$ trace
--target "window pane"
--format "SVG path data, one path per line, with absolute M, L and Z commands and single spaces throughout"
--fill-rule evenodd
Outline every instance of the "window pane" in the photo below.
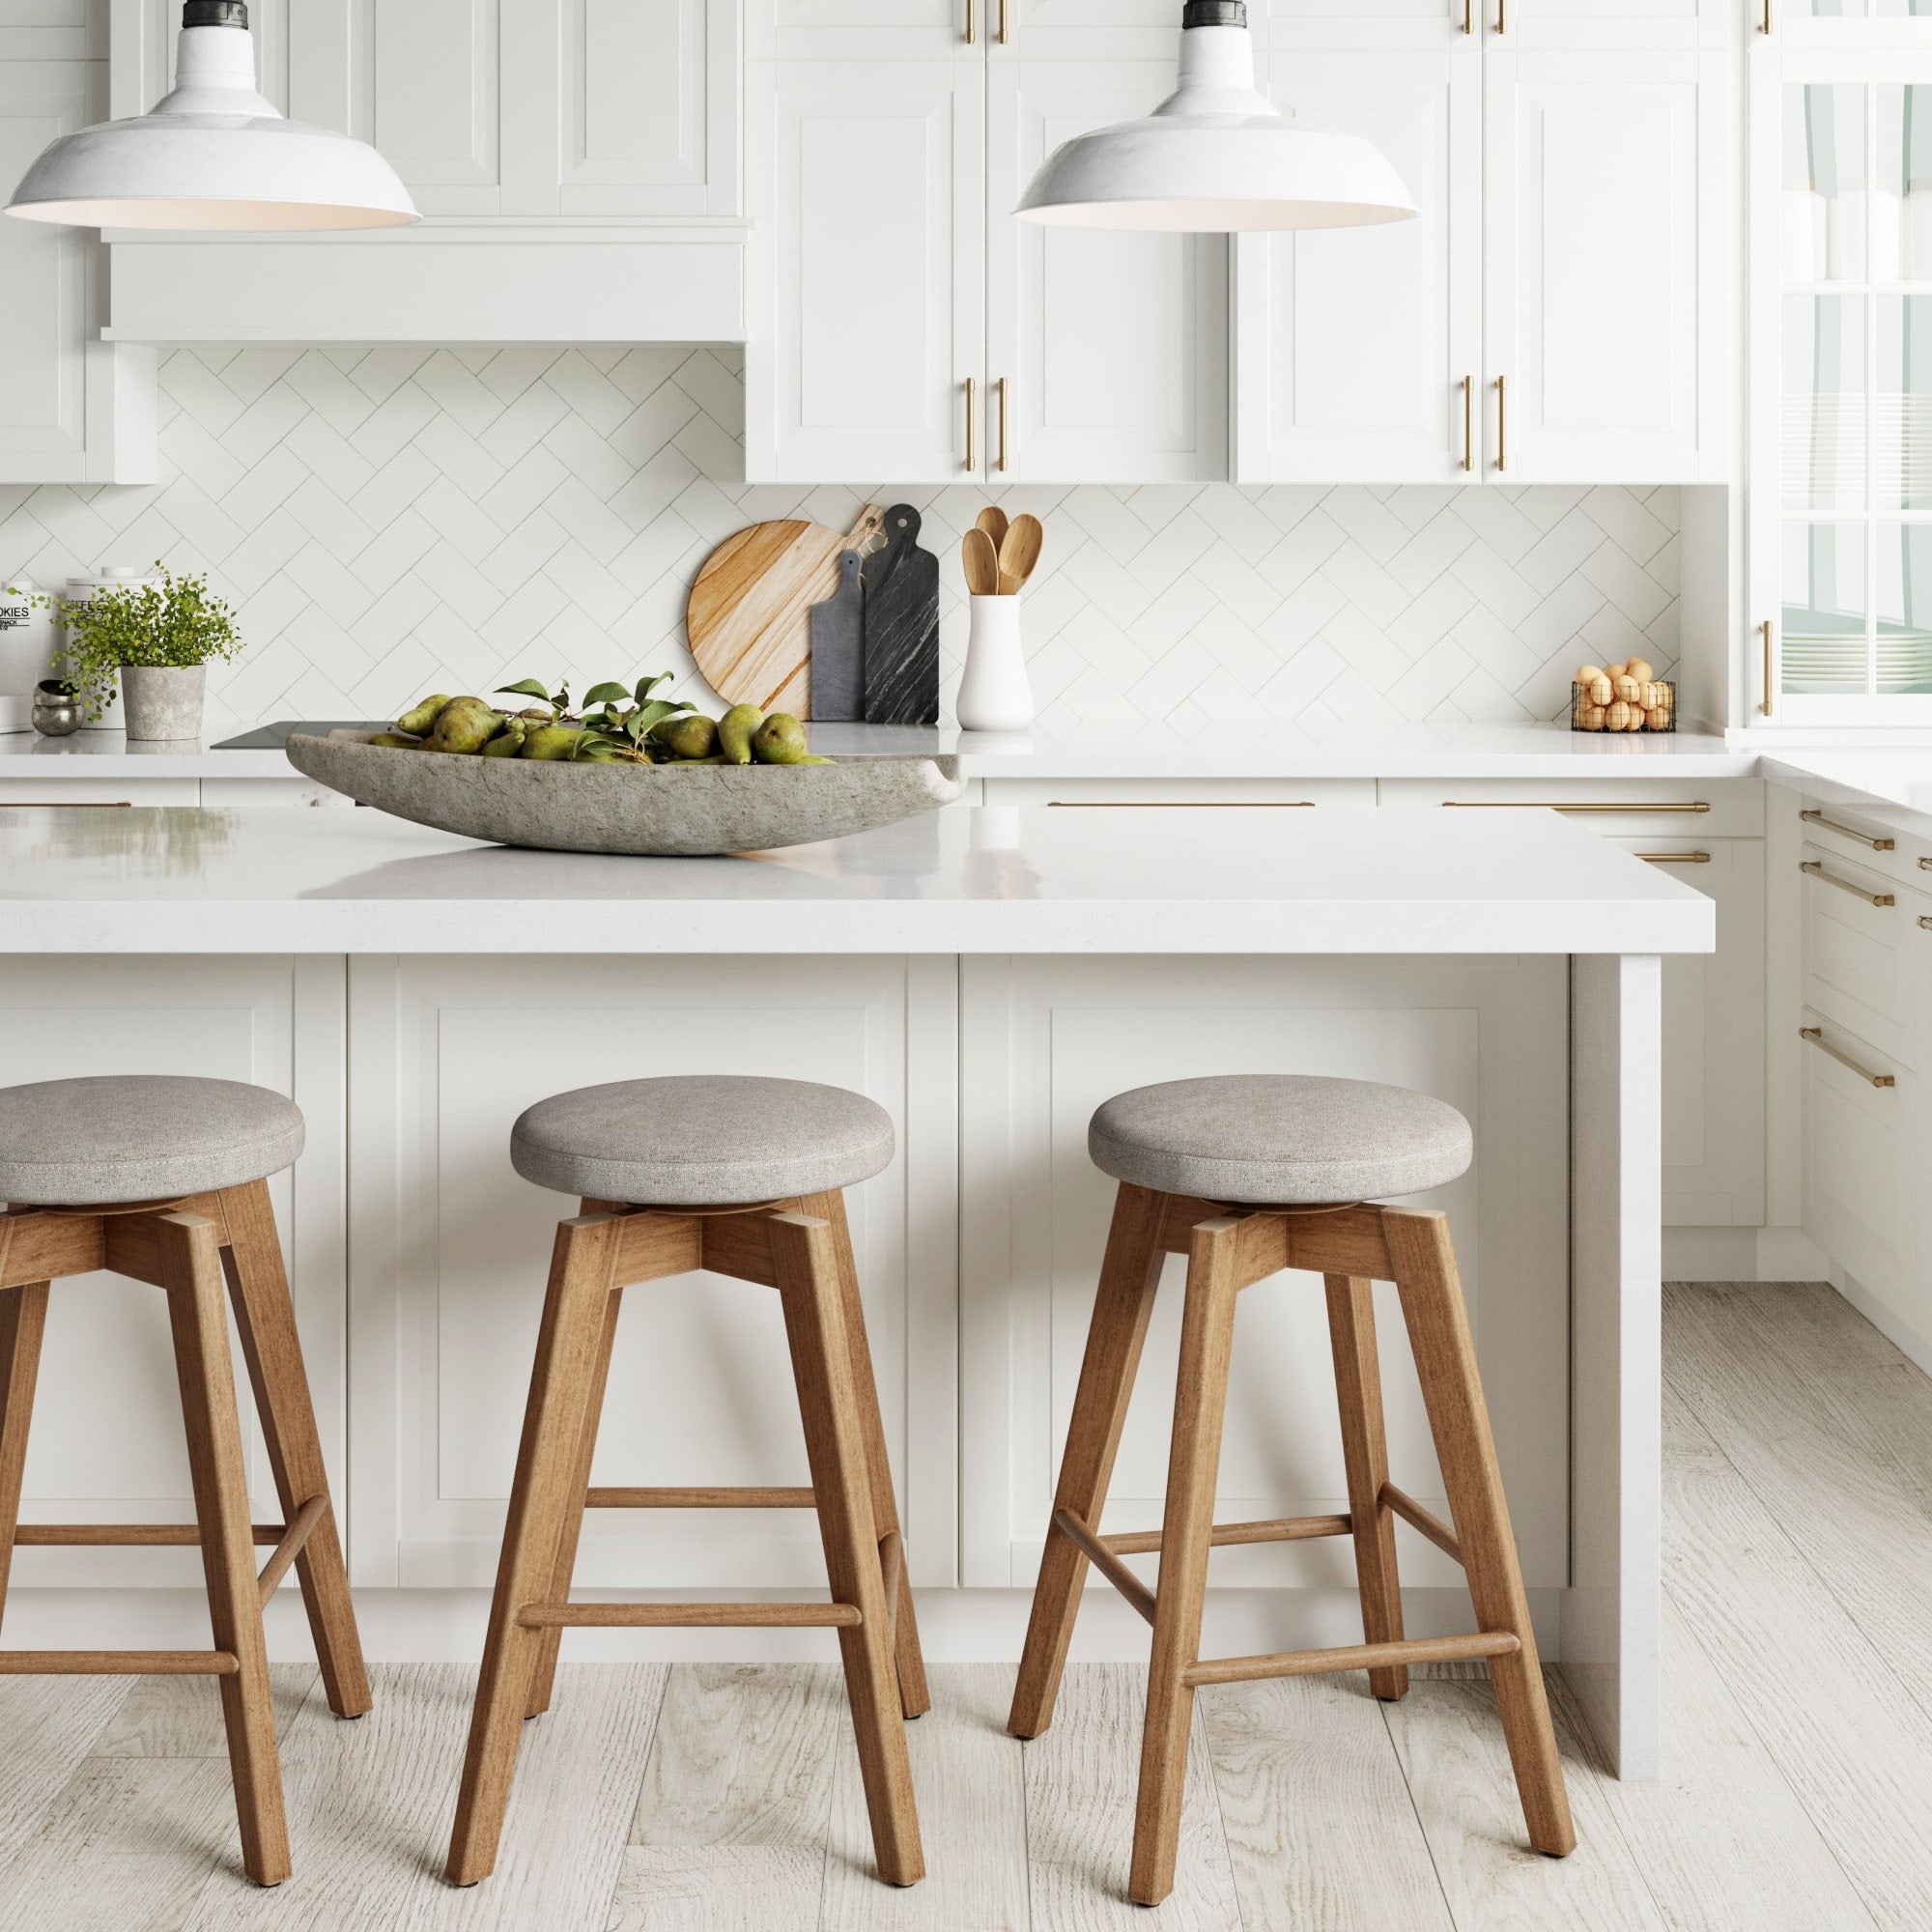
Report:
M 1827 17 L 1862 17 L 1866 11 L 1864 0 L 1802 0 L 1796 11 L 1812 16 Z M 1880 0 L 1880 11 L 1887 11 L 1887 0 Z
M 1877 689 L 1881 695 L 1932 693 L 1932 526 L 1881 524 L 1877 532 L 1878 603 L 1877 617 Z
M 1882 16 L 1932 16 L 1932 0 L 1877 0 L 1873 12 Z M 1862 11 L 1848 7 L 1847 11 Z
M 1793 284 L 1864 280 L 1866 198 L 1865 87 L 1848 84 L 1789 86 L 1784 92 L 1782 224 L 1785 282 Z
M 1784 298 L 1782 500 L 1787 509 L 1859 510 L 1864 508 L 1866 449 L 1864 297 L 1787 295 Z
M 1932 280 L 1932 87 L 1885 84 L 1875 89 L 1878 157 L 1870 241 L 1873 281 Z
M 1932 509 L 1932 297 L 1878 297 L 1877 338 L 1878 366 L 1873 424 L 1876 503 L 1882 509 Z
M 1866 686 L 1864 526 L 1787 525 L 1782 537 L 1782 688 L 1788 693 L 1864 693 Z

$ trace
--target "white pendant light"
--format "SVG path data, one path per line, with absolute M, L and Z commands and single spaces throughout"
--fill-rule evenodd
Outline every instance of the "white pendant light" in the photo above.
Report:
M 356 229 L 408 224 L 421 218 L 401 181 L 376 149 L 338 132 L 290 122 L 256 89 L 256 66 L 244 0 L 186 0 L 176 53 L 176 87 L 149 114 L 90 127 L 54 141 L 29 167 L 7 207 L 13 215 L 53 223 L 132 229 L 252 231 Z
M 1185 0 L 1177 92 L 1145 119 L 1110 126 L 1066 141 L 1049 156 L 1024 193 L 1016 213 L 1033 221 L 1064 225 L 1193 232 L 1310 229 L 1368 225 L 1411 218 L 1418 211 L 1395 169 L 1374 145 L 1358 136 L 1303 128 L 1289 120 L 1256 88 L 1254 57 L 1242 0 Z

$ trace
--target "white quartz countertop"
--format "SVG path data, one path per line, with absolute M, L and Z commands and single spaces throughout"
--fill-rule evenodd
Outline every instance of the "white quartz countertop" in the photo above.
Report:
M 874 953 L 1608 953 L 1710 952 L 1716 944 L 1713 901 L 1609 842 L 1549 814 L 1444 815 L 1347 808 L 1304 815 L 1236 808 L 1210 814 L 1149 808 L 1125 827 L 1115 814 L 994 808 L 946 810 L 844 840 L 735 859 L 631 859 L 534 852 L 481 845 L 368 810 L 59 808 L 0 811 L 0 952 Z

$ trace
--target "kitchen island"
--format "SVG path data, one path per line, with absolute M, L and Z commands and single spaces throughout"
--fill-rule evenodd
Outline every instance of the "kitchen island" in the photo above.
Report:
M 1476 1168 L 1432 1197 L 1453 1219 L 1533 1604 L 1625 1776 L 1659 1775 L 1660 958 L 1712 950 L 1711 901 L 1551 813 L 954 809 L 838 843 L 717 861 L 607 859 L 488 848 L 367 812 L 73 808 L 0 812 L 0 995 L 12 1080 L 134 1067 L 254 1079 L 297 1098 L 310 1141 L 279 1199 L 327 1449 L 346 1478 L 351 1577 L 374 1607 L 384 1591 L 474 1591 L 491 1573 L 556 1198 L 514 1179 L 503 1151 L 509 1121 L 537 1096 L 599 1080 L 711 1068 L 832 1080 L 871 1094 L 895 1119 L 898 1156 L 855 1197 L 855 1228 L 916 1583 L 961 1602 L 952 1629 L 1030 1584 L 1104 1227 L 1107 1187 L 1084 1160 L 1085 1115 L 1106 1094 L 1153 1079 L 1264 1067 L 1386 1079 L 1440 1094 L 1475 1122 Z M 640 1293 L 626 1315 L 598 1467 L 662 1483 L 796 1481 L 781 1337 L 757 1290 L 710 1280 Z M 25 1514 L 179 1520 L 186 1485 L 167 1428 L 165 1342 L 138 1285 L 56 1299 Z M 1292 1276 L 1247 1302 L 1221 1486 L 1226 1512 L 1285 1515 L 1331 1509 L 1342 1485 L 1318 1301 Z M 815 1580 L 812 1532 L 692 1513 L 690 1522 L 618 1526 L 586 1540 L 580 1581 L 609 1590 L 790 1588 Z M 1227 1551 L 1215 1597 L 1281 1637 L 1321 1636 L 1352 1594 L 1343 1550 Z M 1154 1408 L 1177 1310 L 1166 1305 L 1128 1428 L 1109 1527 L 1140 1527 L 1157 1512 L 1165 1428 Z M 1386 1314 L 1391 1438 L 1405 1489 L 1438 1506 L 1441 1492 L 1392 1310 Z M 153 1583 L 155 1552 L 28 1550 L 14 1587 Z M 1458 1573 L 1404 1532 L 1416 1632 L 1449 1626 Z M 986 1610 L 984 1656 L 1003 1654 L 1010 1623 Z

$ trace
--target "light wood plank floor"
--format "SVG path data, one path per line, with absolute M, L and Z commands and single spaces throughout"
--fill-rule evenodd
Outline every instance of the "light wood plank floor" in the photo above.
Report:
M 330 1719 L 311 1669 L 276 1673 L 297 1878 L 266 1894 L 241 1877 L 214 1690 L 203 1680 L 0 1680 L 0 1932 L 501 1929 L 505 1932 L 1087 1932 L 1147 1925 L 1226 1932 L 1926 1932 L 1932 1915 L 1932 1384 L 1824 1286 L 1683 1286 L 1666 1291 L 1667 1782 L 1643 1788 L 1611 1781 L 1559 1671 L 1550 1679 L 1581 1848 L 1561 1863 L 1527 1852 L 1487 1680 L 1476 1665 L 1421 1673 L 1404 1704 L 1377 1705 L 1360 1676 L 1230 1687 L 1201 1693 L 1176 1895 L 1151 1916 L 1124 1900 L 1142 1691 L 1132 1668 L 1075 1667 L 1049 1734 L 1024 1748 L 1003 1735 L 1010 1668 L 983 1664 L 934 1669 L 935 1709 L 911 1734 L 930 1878 L 903 1892 L 872 1880 L 862 1793 L 836 1671 L 829 1666 L 565 1666 L 553 1714 L 526 1729 L 503 1857 L 494 1879 L 462 1893 L 439 1882 L 473 1679 L 462 1667 L 392 1666 L 377 1671 L 377 1711 L 354 1725 Z

